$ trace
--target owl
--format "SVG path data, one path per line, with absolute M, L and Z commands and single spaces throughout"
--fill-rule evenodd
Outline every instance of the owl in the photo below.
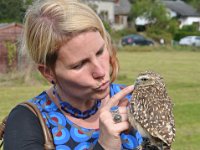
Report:
M 170 150 L 172 142 L 175 140 L 175 125 L 173 113 L 173 104 L 170 97 L 168 95 L 163 78 L 158 74 L 154 72 L 150 71 L 145 71 L 147 72 L 140 73 L 137 78 L 134 84 L 134 88 L 131 99 L 129 105 L 128 118 L 131 126 L 138 130 L 144 139 L 145 139 L 142 145 L 143 149 L 154 150 Z

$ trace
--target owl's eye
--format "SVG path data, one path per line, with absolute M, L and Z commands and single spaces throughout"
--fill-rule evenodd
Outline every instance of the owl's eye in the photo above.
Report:
M 145 78 L 140 79 L 143 81 L 147 81 L 149 79 Z

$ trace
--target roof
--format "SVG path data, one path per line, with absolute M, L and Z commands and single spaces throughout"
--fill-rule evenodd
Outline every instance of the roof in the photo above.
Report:
M 130 12 L 131 6 L 130 2 L 128 1 L 130 0 L 119 0 L 118 3 L 115 3 L 115 15 L 126 15 Z
M 0 28 L 2 28 L 8 25 L 8 23 L 0 23 Z
M 8 40 L 11 41 L 16 41 L 18 38 L 19 37 L 21 36 L 23 30 L 23 26 L 22 24 L 14 23 L 0 23 L 0 42 Z
M 163 0 L 163 2 L 167 8 L 168 8 L 175 12 L 179 15 L 184 16 L 200 16 L 200 14 L 195 10 L 197 9 L 195 9 L 191 6 L 180 0 L 173 1 L 171 0 Z
M 14 23 L 16 22 L 12 23 L 0 23 L 0 31 L 14 26 L 16 27 L 17 26 L 23 28 L 23 25 L 18 23 Z

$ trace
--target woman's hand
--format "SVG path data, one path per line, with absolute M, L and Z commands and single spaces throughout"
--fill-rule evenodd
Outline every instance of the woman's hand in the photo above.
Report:
M 102 107 L 100 111 L 99 124 L 100 132 L 99 143 L 104 149 L 109 150 L 116 150 L 121 149 L 121 144 L 120 133 L 122 133 L 124 131 L 129 129 L 129 124 L 128 122 L 127 109 L 126 107 L 128 103 L 127 99 L 126 101 L 121 101 L 127 94 L 132 92 L 134 87 L 132 86 L 128 86 L 108 100 L 106 104 Z M 112 114 L 110 111 L 111 107 L 113 107 L 114 106 L 119 106 L 119 113 L 121 116 L 122 117 L 121 122 L 118 123 L 114 122 Z

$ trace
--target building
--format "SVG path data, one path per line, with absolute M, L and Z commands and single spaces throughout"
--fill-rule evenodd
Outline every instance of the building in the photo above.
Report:
M 102 20 L 107 22 L 109 23 L 113 23 L 114 21 L 114 0 L 83 0 L 86 4 L 90 6 L 99 16 Z
M 130 0 L 116 0 L 114 6 L 114 13 L 115 17 L 113 25 L 113 28 L 117 30 L 125 28 L 128 26 L 128 15 L 131 9 L 131 5 L 129 1 Z
M 169 13 L 172 18 L 174 17 L 178 19 L 180 23 L 180 26 L 178 27 L 182 28 L 185 25 L 191 25 L 195 23 L 199 25 L 199 31 L 200 29 L 200 13 L 198 13 L 196 9 L 195 9 L 191 6 L 187 4 L 183 1 L 179 0 L 174 1 L 168 0 L 164 0 L 163 2 L 167 9 Z
M 179 28 L 181 28 L 185 25 L 191 25 L 195 23 L 196 24 L 198 24 L 200 31 L 200 13 L 198 13 L 196 9 L 191 6 L 183 1 L 179 0 L 162 0 L 163 3 L 167 10 L 169 14 L 169 17 L 178 19 L 179 23 L 180 21 Z M 148 24 L 152 23 L 152 20 L 149 20 L 144 17 L 140 16 L 136 18 L 135 23 L 138 26 L 144 26 Z
M 23 26 L 21 24 L 15 23 L 4 23 L 0 24 L 0 73 L 4 73 L 8 72 L 10 68 L 17 69 L 20 61 L 19 55 L 19 51 L 17 47 L 18 47 L 19 37 L 20 39 L 23 30 Z
M 131 8 L 131 6 L 129 0 L 82 0 L 91 7 L 100 17 L 103 21 L 108 22 L 111 26 L 112 28 L 117 30 L 122 29 L 128 26 L 128 15 Z

